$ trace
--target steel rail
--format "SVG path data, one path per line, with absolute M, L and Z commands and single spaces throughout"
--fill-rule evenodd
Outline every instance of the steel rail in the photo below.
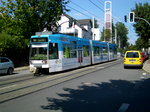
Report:
M 92 66 L 88 67 L 88 71 L 87 69 L 81 70 L 80 72 L 72 71 L 76 73 L 66 74 L 68 73 L 66 73 L 61 76 L 59 76 L 53 79 L 53 77 L 43 77 L 42 81 L 38 83 L 35 83 L 30 85 L 26 85 L 22 87 L 17 88 L 16 89 L 14 85 L 14 89 L 13 89 L 9 91 L 5 91 L 0 93 L 0 103 L 2 103 L 19 97 L 27 95 L 32 93 L 37 92 L 44 89 L 49 88 L 56 85 L 72 80 L 77 78 L 81 77 L 90 73 L 93 73 L 102 69 L 105 69 L 113 65 L 121 63 L 119 62 L 121 61 L 116 61 L 116 62 L 104 64 L 105 66 L 100 65 Z

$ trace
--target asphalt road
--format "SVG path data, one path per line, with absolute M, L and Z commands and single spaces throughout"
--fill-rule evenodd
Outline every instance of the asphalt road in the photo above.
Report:
M 0 112 L 150 112 L 150 106 L 149 108 L 150 100 L 150 74 L 145 73 L 142 69 L 133 68 L 131 69 L 124 69 L 122 63 L 117 64 L 112 64 L 108 67 L 102 66 L 97 71 L 90 73 L 86 73 L 88 74 L 64 82 L 30 94 L 5 102 L 0 104 Z

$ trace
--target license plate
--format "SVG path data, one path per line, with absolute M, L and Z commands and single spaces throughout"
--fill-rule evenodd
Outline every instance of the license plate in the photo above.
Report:
M 132 59 L 128 60 L 131 62 L 135 62 L 137 60 Z

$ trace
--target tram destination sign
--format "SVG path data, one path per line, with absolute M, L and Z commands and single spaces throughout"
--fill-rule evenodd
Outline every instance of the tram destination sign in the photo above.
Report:
M 48 42 L 48 38 L 33 38 L 32 37 L 31 42 Z

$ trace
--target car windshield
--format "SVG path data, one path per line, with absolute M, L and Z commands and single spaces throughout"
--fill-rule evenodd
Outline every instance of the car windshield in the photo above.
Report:
M 47 47 L 34 47 L 36 48 L 31 48 L 31 58 L 29 59 L 36 60 L 41 60 L 45 59 L 43 60 L 47 59 Z
M 139 56 L 138 52 L 128 52 L 126 56 L 126 58 L 139 58 Z

